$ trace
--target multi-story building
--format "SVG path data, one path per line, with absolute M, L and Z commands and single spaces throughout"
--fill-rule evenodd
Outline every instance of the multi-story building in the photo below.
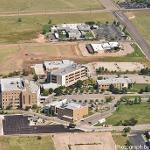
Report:
M 46 105 L 44 109 L 45 111 L 46 112 L 47 112 L 52 115 L 56 115 L 59 118 L 63 120 L 65 120 L 71 122 L 77 121 L 81 119 L 88 114 L 88 106 L 79 104 L 77 103 L 71 102 L 66 99 L 59 101 L 55 101 L 51 103 Z
M 20 78 L 5 78 L 0 80 L 0 107 L 4 109 L 8 108 L 10 107 L 15 109 L 16 108 L 25 108 L 27 106 L 33 106 L 31 105 L 36 104 L 38 105 L 39 103 L 40 89 L 35 83 L 31 81 L 31 82 L 26 81 Z
M 21 106 L 23 108 L 25 108 L 26 106 L 30 106 L 30 107 L 34 105 L 35 103 L 38 107 L 40 104 L 40 90 L 39 86 L 32 81 L 28 82 L 30 81 L 25 81 L 25 86 L 24 90 L 22 90 Z
M 99 90 L 108 90 L 110 87 L 110 85 L 113 85 L 115 89 L 116 88 L 120 89 L 124 88 L 128 88 L 130 83 L 131 85 L 133 83 L 131 79 L 127 78 L 107 78 L 109 79 L 97 80 L 97 85 Z
M 77 64 L 73 64 L 65 68 L 57 69 L 59 70 L 54 70 L 48 73 L 47 80 L 48 82 L 53 83 L 60 84 L 58 85 L 64 86 L 68 86 L 72 85 L 78 81 L 79 80 L 85 80 L 87 77 L 88 72 L 87 67 L 86 67 L 82 65 Z
M 88 106 L 75 103 L 72 102 L 65 105 L 63 105 L 57 108 L 57 114 L 58 118 L 68 121 L 72 122 L 80 120 L 85 116 L 88 115 Z

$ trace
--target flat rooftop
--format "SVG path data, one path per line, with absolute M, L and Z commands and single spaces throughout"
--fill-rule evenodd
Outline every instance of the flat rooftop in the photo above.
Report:
M 7 91 L 14 91 L 14 90 L 18 91 L 19 90 L 20 91 L 24 89 L 24 87 L 23 80 L 20 78 L 5 78 L 0 80 L 1 90 L 2 92 Z
M 83 105 L 77 103 L 72 102 L 68 103 L 65 107 L 62 108 L 73 109 L 71 110 L 75 109 L 78 109 L 84 107 Z
M 43 69 L 43 64 L 35 64 L 33 67 L 36 75 L 45 75 L 44 68 Z
M 68 67 L 59 69 L 60 70 L 55 70 L 51 72 L 53 75 L 64 75 L 75 71 L 79 69 L 83 68 L 83 66 L 79 64 L 73 64 L 69 66 Z
M 64 60 L 60 61 L 44 61 L 44 65 L 46 69 L 46 70 L 50 70 L 60 68 L 64 68 L 70 65 L 74 64 L 74 62 L 69 60 Z
M 39 89 L 39 86 L 33 81 L 24 80 L 21 78 L 4 78 L 6 79 L 1 79 L 0 82 L 1 91 L 3 92 L 8 91 L 20 91 L 27 90 L 27 87 L 32 93 L 36 93 Z
M 99 84 L 109 84 L 107 85 L 111 84 L 124 83 L 132 83 L 132 80 L 128 78 L 107 78 L 109 79 L 97 80 L 98 85 Z

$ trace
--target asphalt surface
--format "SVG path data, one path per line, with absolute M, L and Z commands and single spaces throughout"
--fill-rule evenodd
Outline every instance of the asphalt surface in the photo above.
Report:
M 3 131 L 4 135 L 19 134 L 26 134 L 43 133 L 55 133 L 72 132 L 81 132 L 80 130 L 76 129 L 71 129 L 71 130 L 65 126 L 63 125 L 38 125 L 40 126 L 36 125 L 32 126 L 29 125 L 28 116 L 20 115 L 12 115 L 8 116 L 5 116 L 3 122 Z
M 125 25 L 132 38 L 135 40 L 140 47 L 144 53 L 147 59 L 150 60 L 150 46 L 139 32 L 133 24 L 122 11 L 114 11 L 114 13 L 113 13 L 116 18 L 124 25 Z
M 146 145 L 142 137 L 142 133 L 138 132 L 140 133 L 132 133 L 129 137 L 129 139 L 134 147 L 138 147 L 139 150 L 144 150 L 142 149 L 146 150 L 150 150 L 149 149 Z

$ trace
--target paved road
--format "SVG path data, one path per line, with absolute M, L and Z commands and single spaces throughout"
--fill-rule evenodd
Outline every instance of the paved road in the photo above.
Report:
M 138 44 L 146 56 L 147 59 L 150 60 L 150 46 L 139 32 L 133 24 L 122 11 L 116 11 L 113 13 L 120 22 L 127 27 L 127 29 L 131 36 Z
M 129 126 L 115 126 L 103 127 L 99 126 L 101 127 L 96 126 L 98 127 L 94 126 L 93 126 L 86 125 L 82 126 L 76 128 L 86 132 L 94 131 L 99 132 L 104 132 L 119 131 L 123 131 L 124 128 L 129 127 L 131 128 L 131 131 L 142 131 L 149 130 L 150 128 L 150 124 L 145 124 L 141 125 Z
M 64 95 L 56 97 L 59 99 L 63 99 L 66 98 L 71 100 L 72 99 L 79 100 L 83 100 L 98 99 L 104 99 L 104 98 L 109 96 L 114 97 L 116 98 L 114 99 L 119 99 L 124 96 L 150 96 L 150 93 L 146 93 L 142 94 L 111 94 L 107 95 L 101 94 L 88 94 L 74 95 Z
M 104 9 L 100 10 L 86 10 L 72 11 L 44 11 L 40 12 L 42 11 L 38 12 L 19 12 L 21 13 L 15 12 L 6 12 L 0 13 L 0 17 L 6 17 L 21 16 L 32 16 L 47 15 L 54 15 L 65 14 L 69 14 L 67 15 L 72 14 L 78 14 L 93 13 L 99 13 L 110 12 L 112 11 L 107 9 Z

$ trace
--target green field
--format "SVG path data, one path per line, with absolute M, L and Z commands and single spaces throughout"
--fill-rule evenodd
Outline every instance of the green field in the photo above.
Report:
M 140 11 L 138 12 L 137 10 L 136 12 L 132 12 L 135 17 L 136 18 L 132 19 L 132 21 L 141 33 L 150 44 L 150 27 L 149 29 L 150 25 L 150 12 L 148 11 Z
M 131 92 L 138 92 L 142 89 L 145 89 L 146 86 L 150 86 L 150 84 L 146 83 L 148 84 L 134 84 L 133 87 L 128 91 Z
M 116 133 L 112 133 L 112 136 L 114 141 L 117 146 L 117 148 L 118 150 L 122 150 L 122 148 L 118 146 L 124 146 L 126 143 L 128 139 L 128 137 L 126 136 L 121 135 L 121 133 L 116 134 L 118 133 L 114 134 Z
M 4 12 L 23 11 L 59 11 L 66 10 L 64 11 L 77 10 L 82 10 L 99 9 L 103 9 L 103 7 L 100 2 L 101 1 L 95 0 L 0 0 L 0 12 Z
M 118 110 L 115 112 L 114 112 L 112 116 L 107 119 L 107 123 L 110 124 L 114 125 L 118 122 L 122 120 L 127 120 L 131 118 L 134 118 L 138 120 L 138 124 L 149 124 L 150 122 L 150 120 L 148 116 L 150 116 L 150 103 L 140 103 L 142 104 L 126 105 L 120 105 Z
M 55 150 L 53 141 L 52 140 L 50 136 L 41 136 L 41 140 L 40 138 L 39 140 L 37 136 L 8 136 L 4 137 L 5 136 L 1 137 L 0 138 L 0 150 Z
M 16 17 L 0 17 L 0 43 L 16 43 L 20 41 L 29 40 L 34 38 L 38 35 L 36 34 L 42 31 L 42 29 L 43 25 L 47 24 L 50 19 L 51 19 L 53 24 L 64 23 L 77 23 L 89 21 L 99 21 L 101 22 L 112 21 L 113 19 L 112 15 L 109 13 L 83 13 L 81 14 L 68 14 L 50 15 L 36 16 L 21 16 L 22 22 L 18 22 L 18 16 Z

